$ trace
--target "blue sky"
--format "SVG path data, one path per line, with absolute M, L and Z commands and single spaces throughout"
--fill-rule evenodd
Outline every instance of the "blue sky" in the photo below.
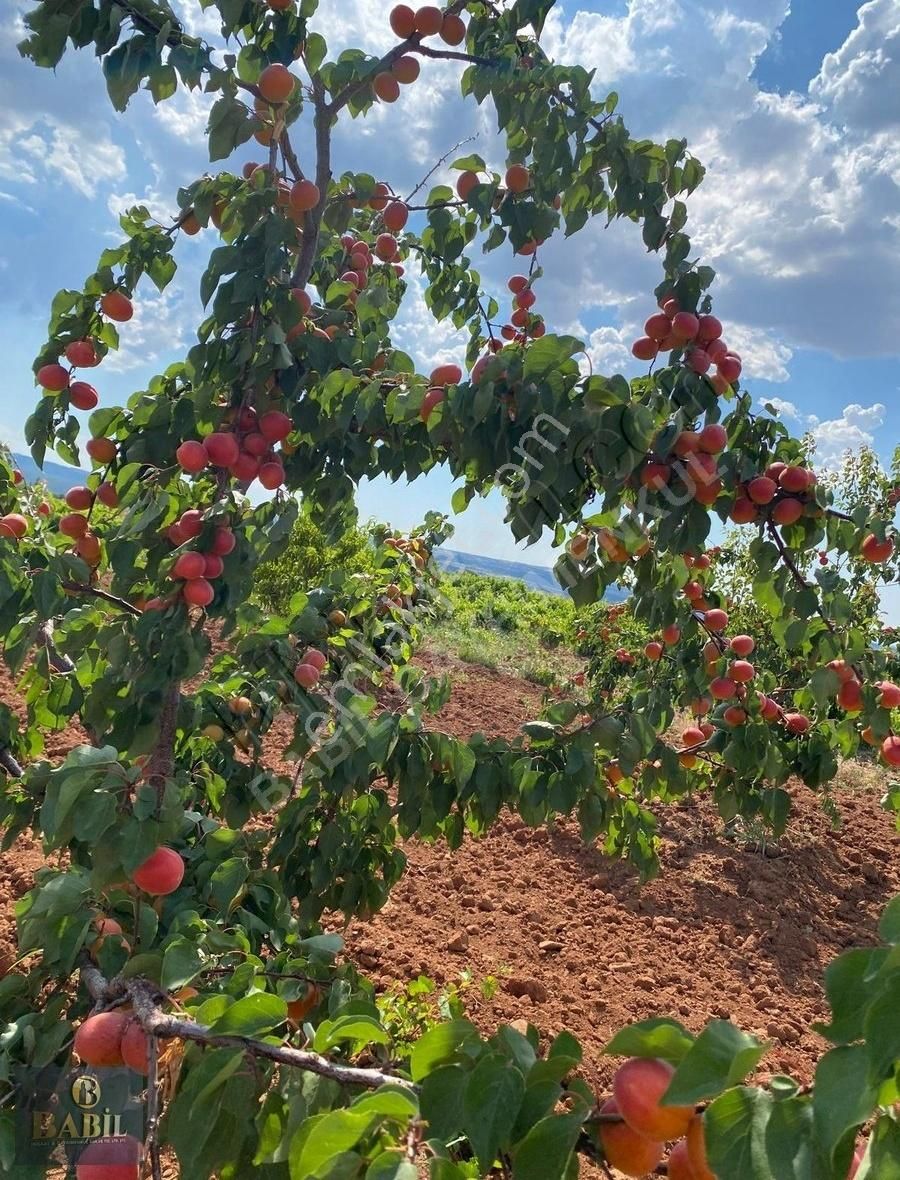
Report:
M 707 180 L 690 201 L 690 227 L 703 254 L 720 273 L 713 295 L 728 338 L 744 355 L 746 380 L 760 401 L 776 401 L 794 430 L 814 429 L 823 463 L 868 442 L 888 460 L 900 425 L 897 331 L 900 311 L 900 0 L 872 0 L 860 6 L 844 0 L 621 0 L 603 4 L 562 0 L 548 23 L 544 42 L 556 58 L 595 68 L 597 92 L 614 89 L 634 135 L 684 135 L 708 169 Z M 50 301 L 57 288 L 79 285 L 104 247 L 117 239 L 117 213 L 138 199 L 165 216 L 176 189 L 206 171 L 203 131 L 208 103 L 203 95 L 183 95 L 155 110 L 147 94 L 136 95 L 124 118 L 113 114 L 93 55 L 68 54 L 55 74 L 37 70 L 17 56 L 18 22 L 7 20 L 0 36 L 0 321 L 6 377 L 0 389 L 0 436 L 17 447 L 33 396 L 29 363 L 42 340 Z M 544 250 L 540 305 L 551 327 L 585 338 L 595 371 L 632 373 L 629 344 L 651 307 L 659 264 L 645 254 L 633 226 L 597 227 L 568 243 L 552 241 Z M 475 136 L 472 148 L 500 167 L 505 159 L 487 113 L 455 101 L 456 66 L 426 61 L 420 81 L 392 108 L 382 108 L 337 133 L 337 166 L 370 169 L 405 192 L 460 138 Z M 136 319 L 123 331 L 123 352 L 95 374 L 103 403 L 115 404 L 190 346 L 198 312 L 196 285 L 211 239 L 208 233 L 178 243 L 179 278 L 164 298 L 139 297 Z M 389 46 L 388 0 L 321 0 L 320 12 L 333 54 L 352 43 L 378 53 Z M 375 484 L 360 489 L 360 510 L 406 528 L 429 507 L 449 511 L 450 478 L 440 472 L 412 487 Z M 551 565 L 549 543 L 518 553 L 502 522 L 502 504 L 493 496 L 457 518 L 453 548 Z M 433 324 L 415 287 L 395 336 L 425 367 L 460 356 L 460 341 L 446 325 Z M 499 296 L 514 266 L 500 251 L 482 267 L 486 281 Z M 194 32 L 213 33 L 213 16 L 192 0 L 175 2 Z M 254 152 L 244 148 L 227 166 L 234 171 Z

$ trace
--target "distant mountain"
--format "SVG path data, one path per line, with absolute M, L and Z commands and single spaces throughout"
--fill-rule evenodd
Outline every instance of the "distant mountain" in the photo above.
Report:
M 12 457 L 28 484 L 44 482 L 53 494 L 61 495 L 86 478 L 88 473 L 75 467 L 49 461 L 45 462 L 44 468 L 40 469 L 29 455 L 14 453 Z
M 433 555 L 443 569 L 449 572 L 471 572 L 487 576 L 499 576 L 520 580 L 532 589 L 561 596 L 565 593 L 550 568 L 534 566 L 529 564 L 469 554 L 438 547 Z M 625 600 L 628 596 L 624 590 L 613 587 L 606 593 L 606 600 L 616 602 Z

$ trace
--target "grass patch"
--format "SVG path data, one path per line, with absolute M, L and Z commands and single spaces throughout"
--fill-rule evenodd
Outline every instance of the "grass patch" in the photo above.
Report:
M 428 648 L 436 654 L 453 656 L 464 662 L 517 676 L 543 686 L 549 686 L 567 680 L 584 666 L 572 650 L 576 620 L 575 608 L 568 600 L 531 589 L 515 579 L 466 573 L 443 575 L 440 588 L 449 604 L 448 614 L 428 631 Z

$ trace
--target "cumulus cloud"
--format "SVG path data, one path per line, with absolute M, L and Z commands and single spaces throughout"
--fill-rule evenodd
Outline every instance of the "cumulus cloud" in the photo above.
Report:
M 835 114 L 846 124 L 867 131 L 896 126 L 900 123 L 900 104 L 895 100 L 900 88 L 900 12 L 896 0 L 871 0 L 861 6 L 858 13 L 858 24 L 839 49 L 824 58 L 819 74 L 810 84 L 810 92 L 813 97 L 831 106 Z
M 93 198 L 101 186 L 106 187 L 123 178 L 126 172 L 124 151 L 112 141 L 105 128 L 99 126 L 89 138 L 84 136 L 78 126 L 40 113 L 28 114 L 8 110 L 0 116 L 0 177 L 32 185 L 39 183 L 66 184 L 85 197 Z
M 141 287 L 141 297 L 134 302 L 134 316 L 130 321 L 119 325 L 120 349 L 110 353 L 104 362 L 104 372 L 123 373 L 154 363 L 184 350 L 186 338 L 185 321 L 189 318 L 185 310 L 185 294 L 176 285 L 161 293 L 155 293 L 152 287 Z
M 806 414 L 792 402 L 777 398 L 770 398 L 766 400 L 782 417 L 790 420 L 812 436 L 815 442 L 815 467 L 836 469 L 847 455 L 858 451 L 863 447 L 876 448 L 877 432 L 884 423 L 886 412 L 885 404 L 877 403 L 865 407 L 856 403 L 845 406 L 839 416 L 831 419 L 821 420 L 814 414 Z

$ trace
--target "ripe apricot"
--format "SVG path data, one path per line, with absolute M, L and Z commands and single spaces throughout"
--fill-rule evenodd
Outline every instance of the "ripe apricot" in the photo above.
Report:
M 120 290 L 115 289 L 105 293 L 100 299 L 100 310 L 110 319 L 117 322 L 126 322 L 132 318 L 134 310 L 131 300 Z
M 121 1054 L 121 1040 L 128 1017 L 122 1011 L 109 1011 L 90 1016 L 76 1030 L 73 1047 L 75 1052 L 88 1066 L 108 1066 L 121 1065 L 123 1061 Z
M 731 353 L 727 353 L 716 362 L 719 376 L 731 385 L 740 377 L 742 369 L 742 364 L 740 358 Z
M 728 671 L 728 676 L 737 683 L 747 683 L 752 680 L 755 674 L 755 669 L 752 663 L 742 659 L 731 662 Z
M 456 189 L 458 197 L 463 201 L 467 200 L 469 193 L 480 183 L 477 174 L 472 171 L 468 170 L 462 172 L 459 177 L 456 184 Z
M 856 679 L 850 679 L 841 684 L 837 696 L 837 705 L 846 712 L 859 712 L 862 708 L 863 701 L 862 694 L 862 687 Z
M 879 701 L 879 707 L 891 709 L 900 707 L 900 686 L 887 681 L 884 681 L 877 685 L 880 692 Z
M 405 4 L 399 4 L 392 9 L 389 16 L 389 23 L 392 30 L 397 36 L 404 40 L 409 38 L 416 31 L 415 12 Z
M 179 555 L 172 569 L 172 576 L 177 579 L 193 580 L 204 576 L 206 567 L 206 556 L 200 553 L 189 551 Z
M 748 715 L 744 709 L 738 706 L 730 706 L 724 710 L 723 717 L 726 723 L 732 726 L 738 726 L 745 723 Z
M 398 249 L 398 243 L 391 233 L 384 233 L 379 235 L 376 240 L 374 252 L 377 257 L 383 261 L 389 261 L 396 256 Z
M 61 392 L 68 387 L 70 379 L 69 371 L 59 364 L 54 363 L 42 366 L 37 373 L 37 381 L 44 389 L 54 392 Z
M 466 25 L 458 14 L 448 13 L 443 18 L 440 30 L 441 39 L 447 44 L 453 46 L 461 44 L 465 38 L 466 32 Z
M 811 726 L 811 722 L 809 717 L 801 713 L 785 713 L 783 718 L 786 726 L 791 733 L 800 734 L 807 732 Z
M 706 612 L 705 619 L 706 626 L 711 630 L 715 632 L 724 631 L 728 624 L 728 614 L 723 610 L 715 608 Z
M 228 528 L 224 526 L 217 526 L 214 532 L 210 548 L 210 552 L 219 556 L 226 556 L 232 552 L 236 545 L 236 538 L 233 532 Z
M 667 1175 L 670 1180 L 698 1180 L 690 1161 L 688 1153 L 688 1148 L 686 1140 L 681 1140 L 671 1151 L 667 1161 Z
M 727 444 L 727 433 L 724 427 L 718 423 L 708 423 L 698 434 L 698 445 L 700 450 L 712 455 L 717 454 L 724 450 Z
M 294 673 L 295 681 L 302 687 L 306 689 L 310 689 L 315 686 L 321 676 L 318 668 L 311 664 L 305 663 L 299 663 L 296 667 Z
M 699 317 L 698 322 L 698 327 L 697 338 L 699 342 L 704 344 L 711 343 L 721 338 L 723 329 L 721 322 L 715 316 L 709 315 L 704 315 Z
M 444 18 L 441 9 L 435 6 L 423 6 L 416 10 L 414 18 L 415 30 L 420 36 L 431 36 L 440 32 Z
M 729 678 L 720 676 L 713 679 L 710 684 L 710 692 L 713 698 L 717 700 L 726 700 L 734 697 L 736 690 L 736 682 Z
M 686 1150 L 695 1180 L 717 1180 L 709 1167 L 706 1149 L 703 1115 L 697 1115 L 691 1122 L 686 1135 Z
M 769 722 L 776 721 L 781 715 L 781 711 L 777 703 L 771 698 L 763 694 L 757 694 L 761 708 L 761 714 L 764 719 Z
M 680 629 L 676 624 L 671 624 L 664 628 L 662 632 L 662 637 L 664 644 L 671 646 L 679 641 L 681 633 Z
M 388 71 L 383 71 L 375 76 L 373 83 L 373 90 L 377 98 L 386 103 L 395 103 L 400 96 L 400 86 L 396 77 Z
M 789 497 L 777 502 L 772 509 L 771 518 L 775 524 L 786 526 L 796 523 L 803 515 L 804 507 L 800 500 Z
M 628 1177 L 642 1177 L 654 1170 L 663 1157 L 664 1147 L 662 1143 L 638 1134 L 625 1121 L 602 1123 L 598 1125 L 598 1137 L 608 1164 Z M 620 1114 L 619 1108 L 614 1098 L 609 1098 L 600 1108 L 602 1114 Z
M 62 516 L 59 521 L 59 531 L 64 535 L 76 540 L 82 538 L 88 530 L 89 525 L 86 517 L 76 513 L 70 513 Z
M 291 207 L 298 212 L 306 212 L 316 207 L 320 199 L 320 192 L 318 186 L 311 180 L 304 178 L 293 185 L 290 190 L 289 199 Z
M 121 1042 L 121 1053 L 124 1064 L 139 1074 L 146 1076 L 148 1069 L 149 1040 L 144 1030 L 135 1017 L 126 1022 Z
M 444 388 L 430 388 L 425 395 L 420 410 L 420 417 L 423 422 L 427 423 L 436 406 L 444 401 L 446 395 Z
M 320 650 L 311 647 L 306 649 L 301 659 L 301 663 L 311 665 L 320 671 L 324 668 L 327 662 L 327 657 Z
M 391 72 L 400 84 L 410 84 L 416 81 L 420 73 L 420 65 L 418 59 L 410 55 L 404 55 L 396 60 L 391 67 Z
M 880 564 L 888 560 L 893 553 L 894 545 L 890 537 L 881 542 L 874 534 L 869 534 L 864 538 L 861 548 L 861 554 L 863 558 L 871 563 Z
M 664 649 L 662 644 L 656 641 L 650 641 L 645 647 L 644 652 L 646 657 L 650 660 L 655 662 L 661 659 Z
M 235 462 L 239 453 L 239 446 L 234 434 L 220 432 L 213 432 L 204 439 L 203 444 L 209 463 L 215 466 L 226 468 Z
M 198 473 L 206 467 L 209 461 L 208 453 L 201 442 L 194 440 L 186 440 L 176 449 L 176 458 L 181 468 L 186 472 L 192 474 Z
M 158 896 L 170 894 L 176 890 L 184 877 L 185 865 L 181 856 L 174 850 L 162 845 L 144 861 L 131 875 L 132 882 L 145 893 Z
M 296 79 L 285 66 L 279 63 L 275 63 L 266 67 L 259 76 L 258 87 L 261 96 L 268 102 L 274 104 L 279 104 L 290 98 L 296 83 Z
M 735 501 L 729 513 L 730 517 L 735 523 L 744 524 L 751 523 L 755 521 L 757 517 L 757 507 L 750 499 L 744 496 L 738 496 Z
M 94 534 L 90 532 L 86 532 L 76 541 L 75 548 L 77 553 L 89 566 L 95 566 L 99 564 L 101 557 L 101 544 L 99 538 Z
M 732 638 L 729 642 L 730 649 L 739 657 L 745 658 L 751 654 L 755 647 L 755 642 L 750 636 L 744 635 L 739 635 Z
M 884 760 L 891 766 L 900 766 L 900 737 L 893 735 L 889 735 L 882 743 L 881 750 Z
M 97 464 L 108 464 L 115 459 L 117 451 L 116 443 L 111 439 L 103 436 L 89 439 L 84 446 L 88 454 Z
M 304 996 L 288 1002 L 287 1007 L 287 1015 L 290 1020 L 298 1024 L 317 1006 L 321 999 L 321 992 L 317 985 L 309 983 Z
M 699 331 L 699 321 L 697 317 L 691 313 L 682 311 L 675 314 L 672 320 L 672 331 L 676 337 L 683 341 L 690 341 L 695 339 Z
M 209 581 L 204 577 L 200 576 L 186 582 L 183 588 L 182 593 L 185 602 L 191 605 L 205 608 L 211 604 L 215 596 L 215 590 Z
M 407 222 L 409 214 L 408 209 L 405 203 L 401 201 L 391 201 L 384 210 L 382 219 L 386 229 L 394 233 L 400 232 L 405 226 Z
M 293 423 L 290 417 L 282 411 L 273 410 L 267 412 L 261 416 L 258 423 L 259 431 L 265 441 L 271 444 L 283 441 L 291 432 L 293 428 Z
M 93 494 L 87 487 L 79 485 L 69 489 L 65 495 L 65 502 L 67 506 L 76 511 L 84 511 L 90 508 L 94 499 Z
M 656 358 L 659 350 L 658 342 L 648 337 L 644 337 L 636 339 L 632 346 L 632 353 L 636 359 L 644 361 L 650 361 Z
M 68 344 L 65 349 L 65 356 L 74 367 L 94 367 L 100 362 L 92 340 L 78 340 Z
M 520 164 L 514 164 L 508 168 L 505 177 L 505 183 L 508 190 L 513 193 L 520 194 L 528 190 L 531 183 L 529 170 L 524 166 Z
M 99 399 L 96 389 L 87 382 L 78 381 L 70 384 L 69 389 L 69 402 L 75 408 L 82 411 L 90 411 L 97 406 Z
M 632 1058 L 619 1067 L 613 1079 L 613 1096 L 627 1125 L 639 1134 L 660 1141 L 667 1141 L 684 1135 L 694 1114 L 694 1107 L 665 1105 L 661 1102 L 675 1072 L 669 1063 L 660 1059 Z
M 258 478 L 261 485 L 268 490 L 275 490 L 283 485 L 285 478 L 285 474 L 283 466 L 280 461 L 267 461 L 260 465 L 258 473 Z
M 432 372 L 430 378 L 430 384 L 435 387 L 440 386 L 454 385 L 459 383 L 462 379 L 462 371 L 459 365 L 450 363 L 437 366 Z

